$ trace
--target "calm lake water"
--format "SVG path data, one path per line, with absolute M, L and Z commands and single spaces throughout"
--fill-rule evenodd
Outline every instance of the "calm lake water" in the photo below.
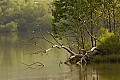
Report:
M 50 48 L 51 46 L 50 44 L 46 42 L 42 39 L 37 39 L 35 40 L 30 38 L 33 36 L 26 33 L 22 34 L 13 33 L 11 34 L 0 34 L 0 80 L 120 80 L 120 63 L 111 63 L 91 64 L 80 66 L 73 65 L 69 66 L 64 64 L 59 65 L 60 61 L 64 61 L 68 58 L 69 54 L 64 50 L 62 50 L 54 49 L 48 52 L 48 54 L 43 54 L 40 47 L 31 44 L 27 44 L 30 43 L 35 42 L 39 44 L 46 49 Z M 45 65 L 44 66 L 44 67 L 39 66 L 36 64 L 30 66 L 26 66 L 35 62 L 39 62 Z M 36 51 L 41 53 L 37 54 L 30 55 L 31 53 L 35 53 Z M 47 36 L 47 38 L 52 41 L 54 40 Z M 38 38 L 38 35 L 37 36 Z

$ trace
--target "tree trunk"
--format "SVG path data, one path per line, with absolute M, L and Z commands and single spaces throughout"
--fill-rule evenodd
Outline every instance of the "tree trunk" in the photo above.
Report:
M 95 39 L 94 38 L 95 44 L 94 46 L 98 45 L 97 44 L 97 40 Z M 96 35 L 95 36 L 96 38 Z
M 93 35 L 93 23 L 91 20 L 90 28 L 91 26 L 91 31 L 90 29 L 91 35 Z M 91 37 L 91 42 L 92 48 L 94 45 L 94 41 L 93 37 Z M 92 20 L 92 15 L 93 17 L 92 12 L 92 11 L 91 9 L 90 18 Z
M 116 23 L 115 16 L 115 8 L 113 4 L 113 20 L 114 18 L 113 23 L 113 29 L 115 32 L 116 27 Z
M 108 21 L 109 27 L 109 31 L 112 32 L 111 20 L 110 11 L 108 8 Z
M 84 41 L 83 30 L 81 30 L 81 39 L 82 45 L 82 49 L 84 49 Z

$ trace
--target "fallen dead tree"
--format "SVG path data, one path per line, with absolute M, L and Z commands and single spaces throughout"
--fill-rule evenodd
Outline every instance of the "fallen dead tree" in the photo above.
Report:
M 58 45 L 54 44 L 55 43 L 48 41 L 50 40 L 44 39 L 47 41 L 53 44 L 52 48 L 47 49 L 46 52 L 50 50 L 55 47 L 59 48 L 57 49 L 61 49 L 61 48 L 66 50 L 66 52 L 67 50 L 69 54 L 70 52 L 70 56 L 64 63 L 66 64 L 68 62 L 72 62 L 76 64 L 80 64 L 87 63 L 87 61 L 91 59 L 93 57 L 101 52 L 97 47 L 90 48 L 92 49 L 87 51 L 83 49 L 80 50 L 80 52 L 76 53 L 72 51 L 72 50 L 65 46 L 61 43 L 60 44 L 59 39 L 58 41 L 52 33 L 50 33 L 50 34 L 55 41 L 56 41 Z M 44 37 L 44 36 L 43 35 L 43 37 Z
M 29 44 L 37 46 L 42 50 L 38 51 L 37 51 L 33 53 L 27 53 L 31 55 L 36 54 L 43 53 L 47 54 L 48 52 L 49 51 L 55 48 L 62 49 L 66 50 L 70 55 L 68 59 L 66 61 L 62 62 L 59 63 L 65 64 L 72 63 L 77 64 L 81 64 L 79 65 L 86 63 L 84 64 L 88 63 L 89 60 L 96 55 L 97 52 L 98 54 L 98 50 L 97 47 L 93 47 L 91 50 L 87 51 L 83 49 L 79 50 L 81 51 L 77 53 L 74 52 L 68 47 L 64 45 L 56 38 L 55 38 L 54 34 L 53 34 L 49 32 L 48 32 L 54 40 L 56 42 L 53 42 L 48 39 L 41 33 L 40 32 L 41 36 L 42 37 L 36 37 L 33 35 L 29 40 L 25 42 L 25 44 Z M 40 38 L 44 40 L 52 45 L 50 48 L 46 49 L 45 49 L 38 44 L 37 43 L 36 41 L 32 43 L 29 42 L 32 40 L 37 38 Z M 27 66 L 28 67 L 30 67 L 34 65 L 39 64 L 39 66 L 43 67 L 45 65 L 39 62 L 34 62 L 36 63 L 28 64 L 30 65 L 23 63 L 21 63 Z

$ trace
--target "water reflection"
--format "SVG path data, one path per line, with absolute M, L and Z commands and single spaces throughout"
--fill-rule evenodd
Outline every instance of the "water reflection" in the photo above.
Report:
M 12 34 L 6 34 L 0 35 L 0 65 L 3 65 L 1 66 L 5 65 L 16 64 L 16 61 L 13 60 L 16 58 L 16 52 L 15 43 L 18 39 L 17 34 L 15 33 Z M 8 60 L 10 62 L 7 62 Z M 4 62 L 5 60 L 6 62 Z
M 93 69 L 92 72 L 92 76 L 93 80 L 99 80 L 99 76 L 96 69 Z
M 41 50 L 40 49 L 40 48 L 33 45 L 23 45 L 29 38 L 30 40 L 30 36 L 27 36 L 30 34 L 18 34 L 15 33 L 11 34 L 0 34 L 0 79 L 3 80 L 120 80 L 120 67 L 119 69 L 120 64 L 119 63 L 111 64 L 113 63 L 105 64 L 90 64 L 78 66 L 76 65 L 70 65 L 70 66 L 63 64 L 59 66 L 59 62 L 61 61 L 65 61 L 69 55 L 65 50 L 61 50 L 57 49 L 52 50 L 46 55 L 39 54 L 33 55 L 29 55 L 25 53 L 29 53 Z M 32 67 L 34 68 L 29 68 L 25 65 L 20 63 L 22 62 L 28 64 L 30 64 L 37 61 L 38 62 L 44 63 L 42 64 L 46 65 L 42 68 L 34 66 Z M 38 43 L 46 49 L 50 47 L 51 45 L 46 42 L 43 41 L 38 39 L 37 42 Z M 48 36 L 47 38 L 51 40 L 53 40 Z M 24 41 L 22 42 L 18 44 L 18 41 Z M 37 36 L 39 36 L 38 34 Z
M 73 76 L 72 80 L 75 80 L 73 79 L 78 80 L 99 80 L 99 76 L 96 69 L 92 67 L 94 66 L 91 65 L 82 65 L 78 66 L 74 66 L 73 69 L 71 69 L 72 76 L 71 74 L 72 78 Z M 76 68 L 76 69 L 75 70 L 75 68 Z

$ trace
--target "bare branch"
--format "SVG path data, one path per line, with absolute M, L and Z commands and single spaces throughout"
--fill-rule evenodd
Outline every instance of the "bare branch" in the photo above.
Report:
M 41 34 L 43 39 L 45 40 L 53 45 L 55 45 L 55 44 L 43 36 L 42 32 Z
M 55 37 L 52 33 L 50 33 L 54 40 L 61 46 L 64 45 L 60 43 Z
M 80 20 L 84 26 L 85 29 L 89 35 L 97 41 L 102 42 L 99 40 L 89 32 L 85 24 L 85 22 L 86 21 L 82 20 L 79 16 Z
M 72 55 L 76 55 L 76 53 L 75 53 L 67 47 L 60 43 L 55 37 L 52 33 L 50 33 L 53 38 L 61 47 L 62 48 L 66 50 Z M 60 48 L 57 44 L 56 47 Z
M 51 50 L 51 49 L 56 48 L 60 49 L 61 47 L 57 45 L 53 45 L 52 47 L 46 50 L 45 49 L 45 53 L 46 53 Z
M 61 48 L 65 49 L 66 50 L 72 55 L 76 55 L 76 53 L 75 53 L 68 48 L 62 45 Z
M 26 54 L 33 55 L 34 54 L 45 53 L 45 51 L 37 51 L 32 53 L 28 53 Z
M 100 42 L 102 41 L 99 40 L 89 32 L 87 28 L 85 27 L 86 30 L 89 35 L 96 40 Z

